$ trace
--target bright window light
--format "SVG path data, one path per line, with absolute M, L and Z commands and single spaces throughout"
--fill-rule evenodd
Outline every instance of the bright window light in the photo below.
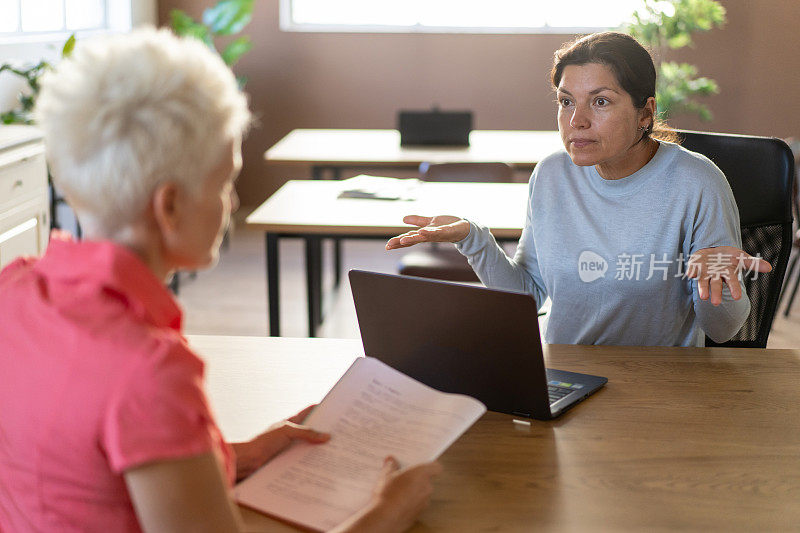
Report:
M 566 30 L 615 28 L 629 20 L 633 12 L 642 5 L 642 0 L 571 0 L 567 4 L 548 0 L 310 0 L 281 0 L 281 28 L 289 31 L 374 32 L 450 32 L 525 33 L 556 32 L 570 33 Z
M 64 29 L 64 7 L 63 0 L 25 0 L 21 5 L 21 28 L 23 32 L 52 32 L 59 31 Z
M 15 32 L 19 30 L 19 4 L 18 0 L 0 0 L 0 32 Z
M 72 30 L 91 29 L 104 27 L 105 19 L 105 0 L 66 0 L 66 28 Z
M 16 39 L 28 42 L 38 34 L 53 34 L 89 31 L 124 31 L 130 28 L 132 0 L 0 0 L 0 42 L 12 42 Z

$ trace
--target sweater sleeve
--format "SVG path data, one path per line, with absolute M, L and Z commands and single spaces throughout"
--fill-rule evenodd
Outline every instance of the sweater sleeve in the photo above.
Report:
M 694 223 L 688 256 L 702 249 L 721 246 L 730 246 L 741 248 L 742 244 L 738 209 L 730 187 L 723 173 L 709 161 L 712 176 L 708 183 L 700 192 L 699 205 Z M 739 279 L 743 294 L 739 300 L 734 300 L 726 283 L 723 287 L 722 302 L 719 306 L 715 306 L 708 300 L 701 300 L 698 291 L 698 284 L 696 280 L 691 281 L 693 305 L 700 326 L 708 337 L 717 342 L 725 342 L 735 335 L 741 328 L 750 312 L 750 302 L 740 275 Z M 744 250 L 750 254 L 758 251 Z
M 536 176 L 535 170 L 529 185 L 529 194 L 524 227 L 513 259 L 509 257 L 496 241 L 488 228 L 469 220 L 470 231 L 467 237 L 456 244 L 457 249 L 465 256 L 480 280 L 486 287 L 531 294 L 540 309 L 548 296 L 539 270 L 533 233 L 532 192 Z

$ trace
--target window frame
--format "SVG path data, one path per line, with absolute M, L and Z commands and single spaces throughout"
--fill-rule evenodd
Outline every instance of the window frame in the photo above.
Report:
M 3 62 L 10 61 L 23 63 L 34 62 L 44 59 L 51 61 L 57 61 L 60 56 L 61 48 L 68 38 L 74 33 L 78 41 L 97 35 L 124 33 L 141 24 L 155 25 L 157 21 L 157 11 L 156 0 L 105 0 L 107 8 L 113 3 L 115 9 L 119 11 L 124 22 L 120 25 L 98 29 L 68 31 L 0 33 L 0 57 Z M 107 10 L 106 15 L 106 21 L 113 19 Z
M 592 33 L 600 31 L 619 29 L 620 26 L 611 27 L 607 26 L 582 26 L 566 27 L 560 26 L 506 27 L 425 26 L 421 25 L 410 26 L 388 25 L 353 25 L 339 24 L 333 25 L 298 23 L 293 22 L 291 13 L 293 0 L 279 0 L 279 27 L 281 31 L 301 33 L 371 33 L 378 34 L 382 33 L 431 34 L 558 34 L 568 35 Z

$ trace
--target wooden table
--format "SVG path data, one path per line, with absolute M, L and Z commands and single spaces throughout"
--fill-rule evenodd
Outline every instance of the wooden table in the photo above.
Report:
M 400 133 L 396 130 L 378 129 L 295 129 L 264 153 L 267 162 L 310 165 L 314 179 L 324 178 L 327 170 L 334 179 L 340 178 L 340 171 L 345 168 L 416 168 L 423 162 L 437 163 L 450 162 L 504 162 L 521 169 L 532 169 L 536 163 L 549 154 L 563 148 L 558 131 L 486 130 L 475 130 L 470 133 L 470 145 L 466 147 L 444 147 L 400 146 Z
M 247 223 L 265 231 L 269 327 L 269 335 L 280 335 L 278 239 L 285 237 L 299 237 L 305 240 L 309 327 L 309 336 L 313 337 L 322 319 L 322 238 L 385 239 L 409 230 L 402 220 L 406 214 L 452 214 L 476 220 L 489 227 L 499 240 L 514 240 L 519 238 L 524 221 L 527 197 L 527 185 L 511 183 L 423 183 L 419 188 L 414 201 L 397 201 L 358 199 L 341 199 L 337 197 L 345 187 L 341 181 L 294 180 L 288 182 L 247 218 Z
M 520 531 L 781 531 L 798 530 L 800 515 L 800 350 L 597 347 L 550 345 L 544 350 L 548 366 L 607 376 L 607 386 L 556 421 L 532 421 L 530 426 L 515 425 L 509 415 L 488 412 L 441 457 L 445 472 L 438 479 L 431 505 L 423 514 L 414 532 Z M 276 419 L 293 414 L 308 403 L 318 401 L 361 350 L 360 342 L 352 340 L 190 336 L 190 342 L 207 361 L 207 391 L 225 437 L 234 440 L 251 438 Z M 249 531 L 295 531 L 288 527 L 253 511 L 243 510 Z

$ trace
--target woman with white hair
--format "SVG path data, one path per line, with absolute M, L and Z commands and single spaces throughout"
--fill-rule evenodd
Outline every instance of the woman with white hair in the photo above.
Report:
M 181 336 L 181 311 L 163 283 L 173 270 L 212 266 L 231 213 L 238 204 L 233 182 L 241 167 L 240 142 L 250 120 L 246 100 L 223 62 L 198 41 L 179 39 L 165 31 L 146 30 L 82 44 L 43 83 L 37 110 L 54 179 L 78 215 L 86 238 L 79 243 L 55 233 L 43 258 L 19 258 L 0 274 L 0 438 L 0 531 L 237 531 L 239 516 L 230 496 L 230 485 L 253 472 L 296 439 L 321 443 L 331 437 L 300 425 L 310 407 L 248 442 L 228 445 L 217 428 L 202 389 L 203 365 Z M 337 529 L 344 531 L 399 531 L 411 525 L 431 494 L 431 479 L 441 468 L 436 462 L 403 470 L 389 457 L 371 503 Z

